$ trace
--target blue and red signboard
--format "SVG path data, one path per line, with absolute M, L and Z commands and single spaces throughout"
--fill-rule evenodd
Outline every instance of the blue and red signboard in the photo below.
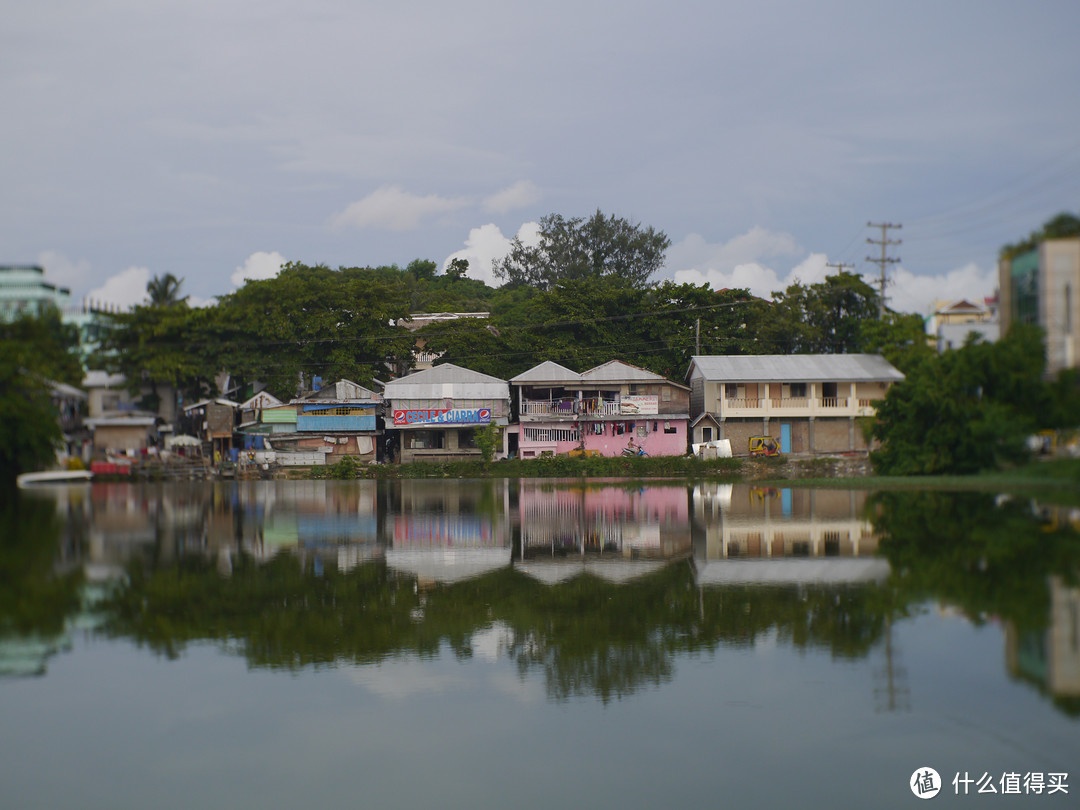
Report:
M 441 409 L 393 410 L 393 422 L 394 426 L 463 424 L 468 425 L 487 424 L 491 423 L 491 409 L 485 408 L 477 409 Z

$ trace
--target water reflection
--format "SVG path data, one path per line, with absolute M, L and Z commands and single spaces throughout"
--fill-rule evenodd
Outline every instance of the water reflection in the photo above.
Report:
M 766 641 L 853 661 L 873 656 L 882 708 L 897 709 L 905 689 L 891 627 L 925 604 L 947 605 L 977 624 L 992 619 L 1004 624 L 1003 658 L 1010 674 L 1042 691 L 1070 714 L 1080 706 L 1080 546 L 1071 513 L 1023 501 L 931 492 L 877 493 L 661 483 L 484 480 L 474 481 L 181 483 L 167 486 L 103 485 L 31 493 L 4 507 L 0 561 L 0 659 L 5 674 L 41 674 L 75 627 L 93 625 L 98 636 L 129 639 L 172 658 L 193 641 L 214 641 L 254 666 L 285 670 L 378 662 L 407 655 L 472 657 L 481 649 L 514 662 L 523 679 L 539 673 L 552 699 L 587 695 L 610 701 L 671 680 L 679 657 L 728 647 L 750 649 Z

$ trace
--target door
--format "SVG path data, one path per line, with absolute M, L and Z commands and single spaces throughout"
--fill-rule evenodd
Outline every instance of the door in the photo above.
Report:
M 791 451 L 791 424 L 781 424 L 780 451 L 784 454 L 789 454 Z

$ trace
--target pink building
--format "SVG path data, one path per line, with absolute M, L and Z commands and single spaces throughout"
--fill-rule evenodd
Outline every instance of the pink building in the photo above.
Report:
M 613 360 L 579 374 L 549 360 L 511 379 L 519 416 L 519 455 L 523 458 L 563 454 L 578 450 L 609 456 L 643 452 L 649 456 L 680 455 L 687 453 L 687 426 L 689 418 L 689 387 L 669 381 L 657 374 L 623 362 Z

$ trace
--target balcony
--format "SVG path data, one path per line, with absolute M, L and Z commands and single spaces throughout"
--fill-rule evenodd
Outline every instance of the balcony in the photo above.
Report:
M 720 404 L 719 415 L 725 418 L 804 418 L 812 416 L 829 417 L 848 417 L 873 416 L 875 412 L 872 399 L 843 397 L 744 398 L 724 398 Z

